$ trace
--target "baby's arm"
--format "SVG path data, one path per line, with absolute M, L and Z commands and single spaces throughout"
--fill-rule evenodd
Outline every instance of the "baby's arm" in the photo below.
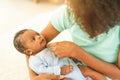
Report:
M 40 57 L 33 56 L 31 57 L 30 57 L 29 61 L 29 65 L 32 70 L 38 74 L 43 73 L 53 74 L 60 75 L 60 68 L 61 70 L 60 66 L 55 65 L 57 66 L 50 66 L 45 60 L 38 58 Z
M 102 74 L 86 66 L 78 66 L 82 73 L 85 77 L 89 77 L 93 79 L 91 80 L 106 80 L 105 76 Z

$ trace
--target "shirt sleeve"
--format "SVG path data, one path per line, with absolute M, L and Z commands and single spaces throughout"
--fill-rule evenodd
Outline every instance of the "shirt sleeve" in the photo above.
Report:
M 60 32 L 61 32 L 66 29 L 70 28 L 72 26 L 72 22 L 70 22 L 71 20 L 70 19 L 72 18 L 69 18 L 67 17 L 71 17 L 69 16 L 68 15 L 67 11 L 68 9 L 67 5 L 63 5 L 55 11 L 53 13 L 50 19 L 53 26 Z M 72 17 L 74 16 L 71 16 Z M 73 21 L 74 20 L 72 20 L 72 21 Z
M 60 66 L 55 65 L 57 66 L 49 66 L 46 61 L 43 61 L 45 60 L 38 58 L 40 57 L 35 56 L 31 56 L 29 60 L 29 65 L 32 70 L 38 74 L 45 73 L 51 74 L 60 75 L 60 70 L 61 72 Z

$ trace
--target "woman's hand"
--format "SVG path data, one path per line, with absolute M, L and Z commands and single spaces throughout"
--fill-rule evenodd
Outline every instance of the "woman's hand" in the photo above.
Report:
M 93 80 L 106 80 L 105 75 L 103 75 L 103 74 L 96 71 L 87 66 L 83 66 L 79 65 L 78 66 L 81 71 L 83 75 L 83 76 L 87 77 L 91 77 L 92 79 Z
M 65 77 L 56 75 L 50 74 L 41 74 L 35 77 L 34 78 L 33 80 L 63 80 L 63 78 Z
M 49 46 L 50 48 L 59 58 L 68 57 L 73 57 L 73 54 L 74 56 L 77 52 L 77 49 L 81 48 L 72 42 L 68 41 L 63 41 L 61 42 L 57 42 L 48 44 L 48 48 Z
M 55 75 L 51 74 L 41 74 L 37 76 L 33 79 L 31 80 L 71 80 L 69 78 L 65 78 L 64 76 Z

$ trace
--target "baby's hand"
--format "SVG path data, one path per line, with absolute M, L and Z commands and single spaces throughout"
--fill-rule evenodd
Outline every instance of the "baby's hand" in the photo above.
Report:
M 66 66 L 61 67 L 61 75 L 65 75 L 69 73 L 73 70 L 73 66 L 69 65 L 64 65 Z

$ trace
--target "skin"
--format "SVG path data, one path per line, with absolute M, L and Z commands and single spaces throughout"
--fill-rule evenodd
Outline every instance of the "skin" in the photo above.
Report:
M 85 77 L 91 77 L 92 79 L 93 80 L 106 80 L 105 76 L 102 74 L 94 70 L 87 66 L 83 66 L 79 65 L 78 66 L 80 69 L 82 73 Z
M 22 43 L 23 43 L 25 48 L 27 49 L 23 51 L 25 52 L 23 53 L 28 54 L 32 54 L 33 55 L 39 52 L 45 48 L 46 46 L 46 41 L 44 37 L 38 33 L 32 30 L 29 30 L 27 31 L 23 34 L 21 35 L 20 39 Z
M 119 48 L 119 52 L 118 61 L 118 66 L 120 69 L 120 50 Z

